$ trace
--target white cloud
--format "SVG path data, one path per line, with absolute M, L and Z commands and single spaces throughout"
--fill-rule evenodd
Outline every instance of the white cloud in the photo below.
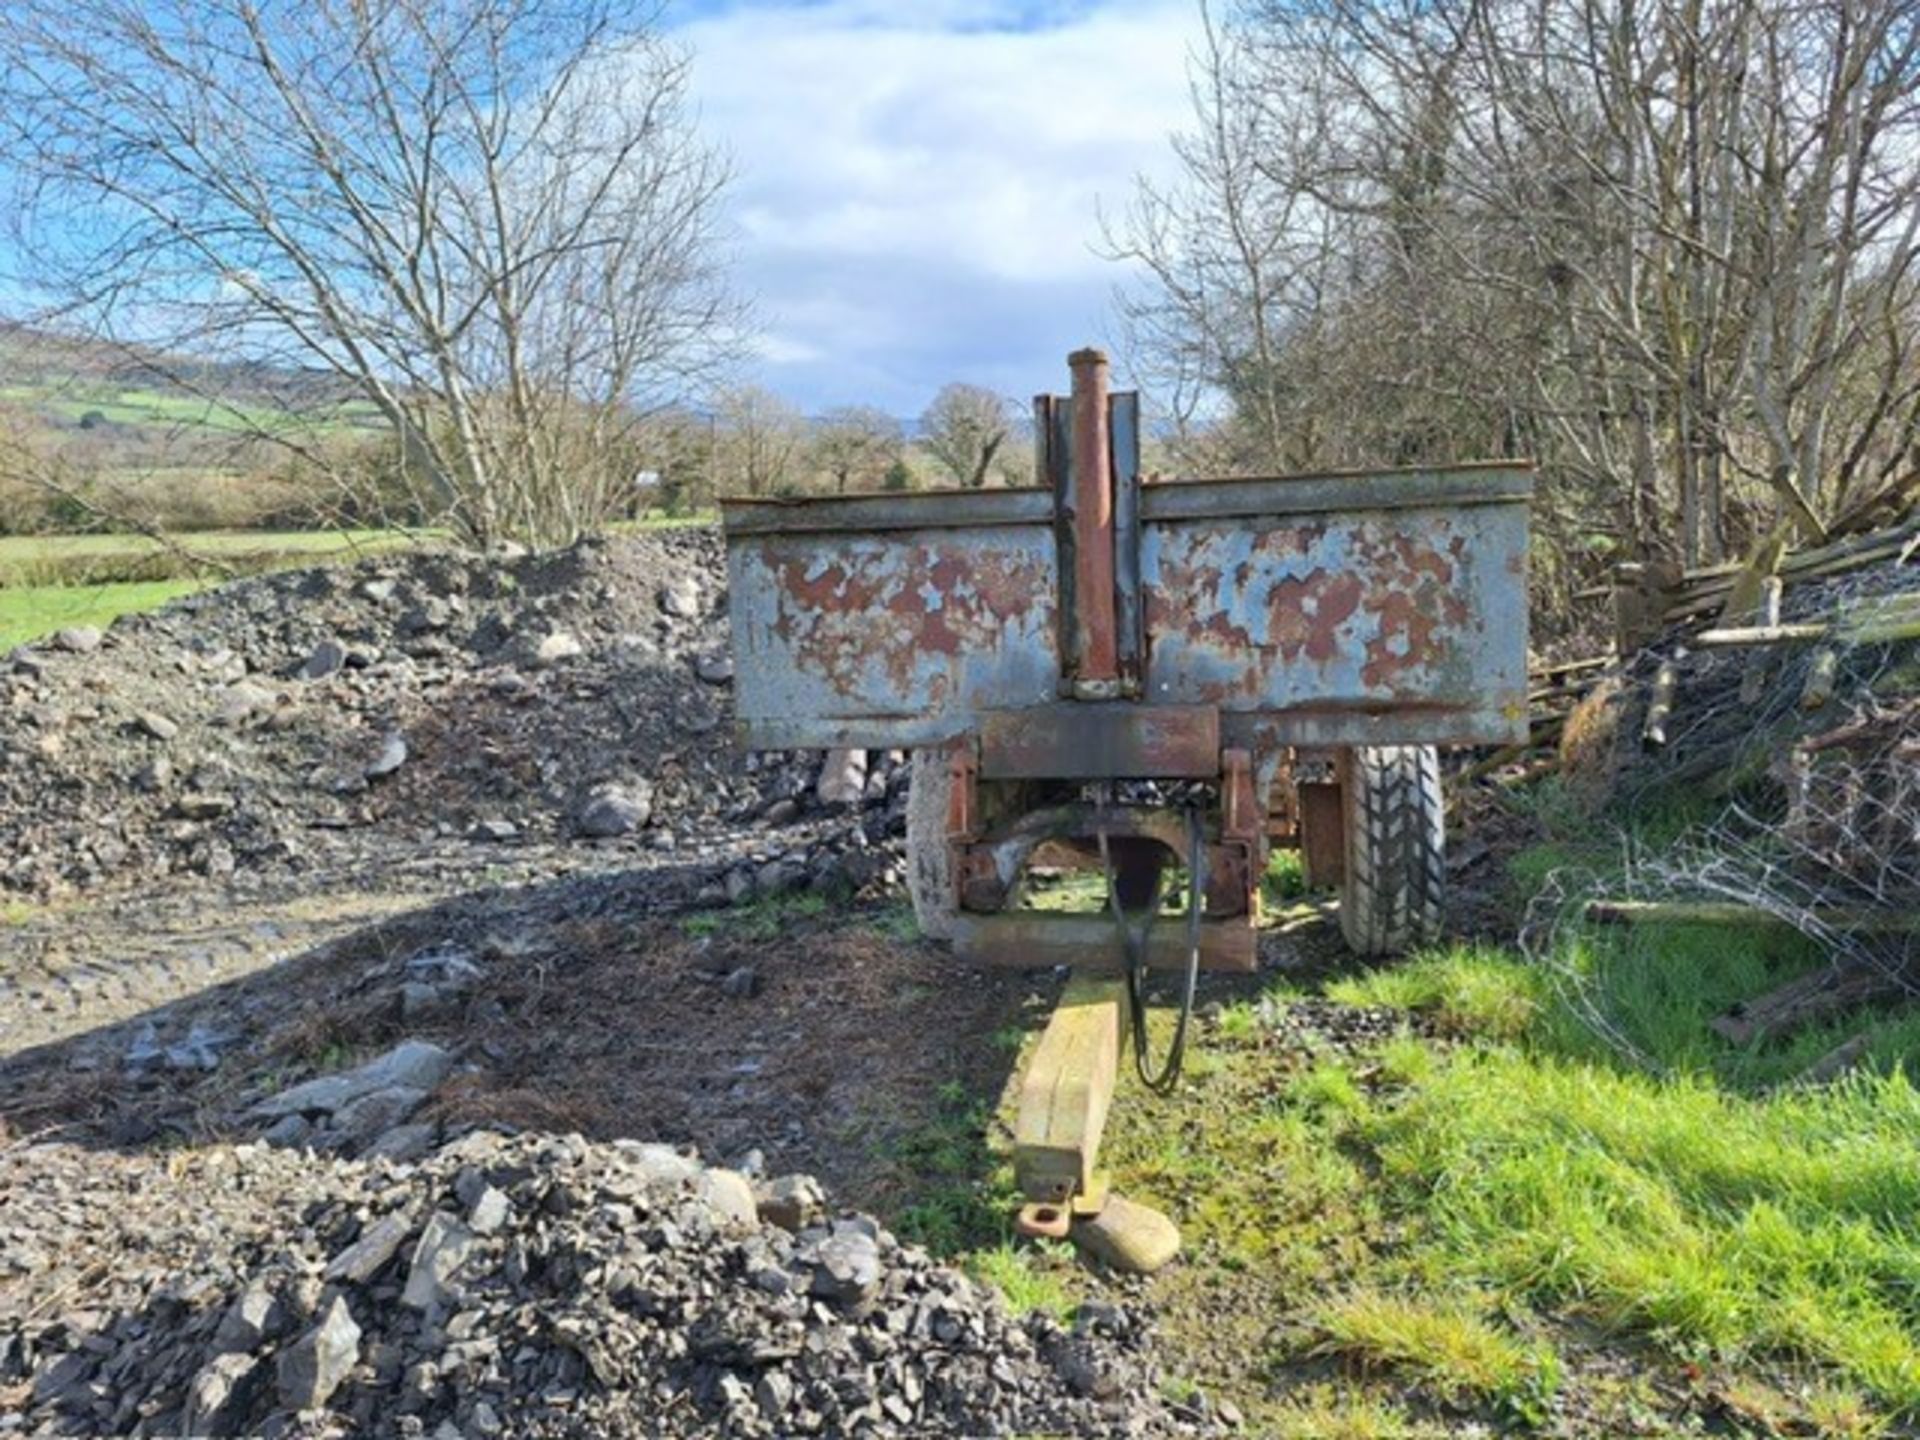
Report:
M 1003 0 L 940 0 L 912 4 L 856 0 L 800 5 L 751 0 L 679 27 L 695 52 L 694 86 L 705 131 L 731 151 L 740 175 L 732 196 L 742 283 L 755 294 L 772 338 L 760 347 L 761 378 L 809 407 L 865 399 L 911 414 L 945 379 L 971 378 L 1022 394 L 1057 383 L 1064 352 L 1107 331 L 1106 298 L 1121 272 L 1096 254 L 1098 205 L 1123 205 L 1135 174 L 1167 171 L 1169 133 L 1186 122 L 1187 47 L 1197 24 L 1191 0 L 1119 0 L 1019 27 Z

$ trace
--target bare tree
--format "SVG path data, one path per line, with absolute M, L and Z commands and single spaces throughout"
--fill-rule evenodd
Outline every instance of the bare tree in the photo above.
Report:
M 897 419 L 876 407 L 850 406 L 836 409 L 819 418 L 811 451 L 814 465 L 832 478 L 837 493 L 846 493 L 850 484 L 863 489 L 878 488 L 889 466 L 900 456 L 903 443 L 902 427 Z
M 992 472 L 995 458 L 1014 432 L 1013 408 L 1003 397 L 981 387 L 956 381 L 941 388 L 920 419 L 920 441 L 935 461 L 961 485 L 973 489 L 983 488 Z
M 433 490 L 448 521 L 477 544 L 508 536 L 559 543 L 592 527 L 626 498 L 631 426 L 708 369 L 739 319 L 723 291 L 714 242 L 724 168 L 693 134 L 686 104 L 687 57 L 656 31 L 653 10 L 611 0 L 319 0 L 263 7 L 252 0 L 16 0 L 0 10 L 0 129 L 14 182 L 14 246 L 29 262 L 14 291 L 46 300 L 39 316 L 163 354 L 233 358 L 338 377 L 343 397 L 378 411 L 400 439 L 409 474 Z M 265 425 L 263 437 L 292 450 L 306 445 L 299 430 Z M 256 425 L 252 411 L 230 406 L 233 425 Z M 183 364 L 177 382 L 200 384 Z
M 806 434 L 805 419 L 795 407 L 764 388 L 748 385 L 727 390 L 719 398 L 715 410 L 714 464 L 720 492 L 762 496 L 786 492 L 799 481 Z
M 1907 0 L 1248 0 L 1231 7 L 1194 58 L 1195 129 L 1180 142 L 1181 183 L 1144 189 L 1113 230 L 1112 247 L 1148 277 L 1125 297 L 1130 340 L 1188 425 L 1240 460 L 1293 467 L 1419 462 L 1524 452 L 1542 461 L 1536 581 L 1562 598 L 1620 554 L 1701 563 L 1742 549 L 1764 557 L 1787 533 L 1813 539 L 1920 488 L 1920 41 Z

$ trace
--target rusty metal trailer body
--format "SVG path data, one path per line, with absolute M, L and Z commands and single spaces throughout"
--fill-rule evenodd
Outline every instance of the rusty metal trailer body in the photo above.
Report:
M 1028 1230 L 1057 1234 L 1108 1205 L 1094 1162 L 1131 1011 L 1136 1055 L 1145 1048 L 1143 971 L 1186 966 L 1190 1007 L 1195 968 L 1253 968 L 1262 879 L 1272 843 L 1299 845 L 1310 878 L 1342 883 L 1342 927 L 1355 949 L 1384 954 L 1426 936 L 1437 919 L 1442 826 L 1435 744 L 1510 743 L 1526 736 L 1526 547 L 1531 468 L 1523 462 L 1268 478 L 1151 481 L 1141 473 L 1138 397 L 1108 393 L 1103 355 L 1074 354 L 1072 397 L 1040 396 L 1034 410 L 1039 485 L 1026 489 L 725 501 L 738 734 L 747 748 L 909 747 L 916 752 L 908 821 L 911 881 L 922 926 L 978 962 L 1125 969 L 1126 990 L 1077 980 L 1042 1040 L 1023 1086 L 1015 1147 Z M 1110 914 L 1065 914 L 1019 906 L 1025 877 L 1042 854 L 1103 869 Z M 1181 922 L 1160 924 L 1162 876 L 1180 865 L 1189 878 Z
M 1039 486 L 1021 489 L 724 502 L 740 741 L 751 748 L 905 747 L 946 752 L 953 769 L 945 876 L 956 909 L 945 935 L 980 960 L 1022 964 L 1083 962 L 1101 919 L 1012 911 L 1023 865 L 1048 840 L 1085 840 L 1096 819 L 1166 853 L 1176 847 L 1152 816 L 1066 801 L 1042 807 L 981 798 L 982 787 L 1062 783 L 1121 780 L 1212 781 L 1217 787 L 1203 956 L 1210 967 L 1251 966 L 1260 879 L 1270 842 L 1301 845 L 1312 877 L 1338 880 L 1345 866 L 1340 797 L 1349 755 L 1393 747 L 1512 742 L 1526 734 L 1526 516 L 1532 467 L 1518 462 L 1336 474 L 1149 482 L 1141 473 L 1138 397 L 1106 393 L 1104 358 L 1080 352 L 1073 396 L 1035 400 Z M 1151 958 L 1178 960 L 1178 939 L 1163 935 Z
M 1118 697 L 1147 725 L 1150 707 L 1200 706 L 1218 712 L 1223 740 L 1257 747 L 1509 742 L 1525 736 L 1525 565 L 1530 468 L 1494 464 L 1436 469 L 1142 484 L 1136 470 L 1121 481 L 1133 525 L 1115 528 Z M 751 748 L 923 747 L 965 738 L 1008 714 L 1074 702 L 1078 663 L 1069 513 L 1062 521 L 1051 489 L 1032 489 L 725 502 L 740 739 Z M 1131 455 L 1132 404 L 1116 395 L 1114 450 Z

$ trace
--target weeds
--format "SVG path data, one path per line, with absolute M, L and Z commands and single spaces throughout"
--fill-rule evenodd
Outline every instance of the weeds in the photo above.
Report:
M 753 900 L 724 909 L 702 910 L 682 917 L 679 923 L 683 934 L 696 939 L 723 936 L 754 942 L 766 942 L 778 938 L 798 919 L 818 919 L 828 911 L 827 897 L 812 893 Z
M 1008 1241 L 975 1252 L 966 1259 L 966 1268 L 974 1278 L 999 1289 L 1013 1315 L 1022 1316 L 1038 1310 L 1062 1320 L 1069 1318 L 1078 1302 L 1062 1276 L 1073 1273 L 1073 1250 L 1066 1244 L 1018 1246 Z
M 1009 1245 L 1015 1200 L 1012 1171 L 989 1146 L 992 1105 L 974 1097 L 965 1085 L 953 1080 L 939 1087 L 933 1112 L 918 1125 L 890 1140 L 884 1155 L 897 1166 L 908 1186 L 906 1199 L 896 1212 L 894 1227 L 901 1235 L 946 1259 Z
M 885 907 L 868 919 L 867 924 L 880 937 L 902 943 L 909 943 L 922 938 L 911 905 L 896 904 Z
M 1386 1006 L 1429 1015 L 1448 1033 L 1513 1040 L 1525 1033 L 1539 1012 L 1545 987 L 1539 974 L 1502 953 L 1473 947 L 1456 947 L 1419 956 L 1396 966 L 1333 981 L 1325 988 L 1328 997 L 1356 1006 Z
M 1305 878 L 1303 857 L 1297 850 L 1275 849 L 1272 853 L 1262 882 L 1263 898 L 1276 907 L 1301 898 L 1310 893 Z
M 1443 1430 L 1414 1421 L 1400 1405 L 1375 1398 L 1346 1384 L 1338 1387 L 1318 1385 L 1298 1387 L 1270 1418 L 1269 1433 L 1277 1440 L 1440 1440 Z
M 1560 1362 L 1550 1347 L 1518 1341 L 1490 1323 L 1478 1307 L 1461 1298 L 1434 1299 L 1360 1289 L 1316 1305 L 1308 1322 L 1317 1335 L 1316 1353 L 1342 1356 L 1364 1369 L 1388 1368 L 1416 1380 L 1450 1402 L 1470 1400 L 1494 1404 L 1524 1419 L 1539 1420 L 1560 1382 Z

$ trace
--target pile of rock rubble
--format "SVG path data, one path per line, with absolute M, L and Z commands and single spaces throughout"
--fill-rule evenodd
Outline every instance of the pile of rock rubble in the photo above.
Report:
M 1197 1425 L 1159 1400 L 1139 1320 L 1123 1307 L 1092 1301 L 1070 1326 L 1038 1312 L 1017 1319 L 991 1294 L 860 1216 L 828 1214 L 820 1188 L 804 1176 L 757 1183 L 659 1145 L 473 1131 L 414 1164 L 344 1160 L 258 1144 L 132 1156 L 42 1144 L 0 1157 L 0 1317 L 0 1407 L 25 1434 L 503 1437 L 530 1436 L 1184 1434 Z
M 545 556 L 484 557 L 428 550 L 378 555 L 351 566 L 280 573 L 236 582 L 100 630 L 69 629 L 0 659 L 0 888 L 38 894 L 183 874 L 238 881 L 421 854 L 423 844 L 474 852 L 534 842 L 615 846 L 737 865 L 740 835 L 833 817 L 830 835 L 804 837 L 803 869 L 867 812 L 857 849 L 897 830 L 906 778 L 900 756 L 855 757 L 824 768 L 820 755 L 739 756 L 733 746 L 724 564 L 718 534 L 703 527 L 591 541 Z

